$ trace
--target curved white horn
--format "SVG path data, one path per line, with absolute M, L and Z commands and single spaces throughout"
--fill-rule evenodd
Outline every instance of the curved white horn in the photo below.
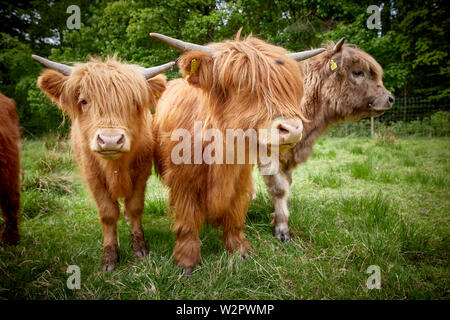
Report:
M 322 52 L 326 50 L 323 48 L 318 48 L 320 49 L 316 49 L 299 52 L 288 54 L 286 55 L 298 61 L 307 59 L 321 53 Z
M 333 49 L 334 54 L 335 53 L 341 50 L 342 47 L 345 41 L 345 37 L 344 37 L 340 39 L 335 45 Z
M 161 41 L 174 48 L 183 52 L 188 51 L 196 50 L 197 51 L 201 51 L 207 54 L 212 57 L 214 54 L 216 50 L 210 47 L 195 44 L 187 42 L 156 33 L 150 33 L 151 37 Z
M 72 73 L 73 69 L 73 67 L 63 64 L 51 61 L 42 57 L 36 55 L 32 55 L 32 58 L 39 62 L 42 65 L 47 68 L 52 69 L 58 71 L 64 75 L 68 76 Z
M 141 72 L 145 78 L 145 79 L 149 79 L 167 70 L 172 67 L 175 63 L 173 61 L 162 65 L 148 68 L 142 68 L 141 66 Z

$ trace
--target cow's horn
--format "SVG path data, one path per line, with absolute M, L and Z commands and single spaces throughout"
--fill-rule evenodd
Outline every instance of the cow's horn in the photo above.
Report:
M 188 51 L 196 50 L 197 51 L 201 51 L 207 54 L 212 57 L 213 57 L 214 53 L 215 53 L 215 49 L 209 47 L 186 42 L 157 33 L 150 33 L 151 37 L 159 40 L 174 48 L 183 52 Z
M 340 51 L 345 41 L 345 37 L 344 37 L 340 39 L 335 45 L 333 49 L 333 52 L 336 53 Z
M 299 52 L 288 54 L 286 55 L 298 61 L 307 59 L 316 55 L 326 50 L 323 48 L 318 48 L 320 49 L 316 49 Z
M 73 67 L 69 66 L 59 63 L 51 61 L 42 57 L 36 55 L 32 55 L 32 58 L 39 62 L 42 65 L 47 68 L 56 70 L 58 71 L 64 75 L 68 76 L 72 73 L 73 69 Z
M 149 79 L 167 70 L 172 67 L 175 63 L 173 61 L 159 66 L 147 68 L 143 68 L 142 67 L 141 72 L 145 78 L 145 79 Z

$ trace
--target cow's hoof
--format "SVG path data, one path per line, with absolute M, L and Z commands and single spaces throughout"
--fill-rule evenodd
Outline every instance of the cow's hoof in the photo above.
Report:
M 193 271 L 192 267 L 188 268 L 183 268 L 182 275 L 183 277 L 187 277 L 191 275 L 192 275 L 192 269 Z
M 146 249 L 136 250 L 134 252 L 136 257 L 139 258 L 143 258 L 149 254 L 149 250 L 145 248 Z
M 104 247 L 103 251 L 102 266 L 103 271 L 111 271 L 115 269 L 116 268 L 116 264 L 119 260 L 118 252 L 118 248 L 115 246 L 109 245 L 105 247 Z
M 149 251 L 147 248 L 144 238 L 143 233 L 131 233 L 131 238 L 133 250 L 137 258 L 142 258 L 148 255 Z
M 4 225 L 3 225 L 1 226 L 0 227 L 0 245 L 8 245 L 13 246 L 18 244 L 20 238 L 18 233 L 17 228 L 13 229 L 12 228 L 8 228 Z
M 286 225 L 288 224 L 281 224 L 283 225 L 276 226 L 275 229 L 275 237 L 278 241 L 282 242 L 286 242 L 286 243 L 290 242 L 291 238 L 288 226 Z
M 110 263 L 108 264 L 102 264 L 102 270 L 105 272 L 107 272 L 115 270 L 116 266 L 116 264 L 114 263 Z
M 0 237 L 0 245 L 10 246 L 14 246 L 18 244 L 19 242 L 19 236 L 17 235 L 3 235 L 1 236 Z

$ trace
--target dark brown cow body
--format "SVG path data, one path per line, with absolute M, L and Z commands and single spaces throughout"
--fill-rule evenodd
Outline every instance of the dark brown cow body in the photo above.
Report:
M 10 245 L 17 244 L 19 239 L 17 216 L 20 209 L 20 175 L 19 148 L 20 133 L 18 116 L 14 101 L 0 93 L 0 207 L 3 213 L 4 222 L 0 229 L 0 244 L 6 244 Z
M 330 44 L 326 51 L 315 57 L 302 62 L 305 95 L 300 106 L 301 111 L 309 121 L 304 124 L 303 139 L 293 148 L 280 154 L 280 170 L 278 174 L 263 176 L 275 206 L 274 218 L 272 224 L 275 228 L 275 237 L 281 241 L 289 241 L 290 237 L 288 225 L 288 201 L 292 172 L 297 165 L 306 161 L 308 157 L 312 154 L 315 141 L 326 131 L 327 127 L 335 123 L 350 120 L 356 120 L 366 117 L 379 116 L 392 107 L 394 100 L 393 96 L 384 88 L 382 80 L 382 68 L 373 57 L 352 45 L 343 45 L 343 38 L 337 45 Z

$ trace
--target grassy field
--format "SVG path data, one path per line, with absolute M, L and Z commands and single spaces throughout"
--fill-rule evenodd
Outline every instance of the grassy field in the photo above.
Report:
M 165 216 L 168 192 L 153 174 L 148 183 L 143 224 L 150 255 L 141 261 L 135 258 L 131 247 L 129 226 L 121 218 L 119 224 L 120 262 L 116 271 L 108 273 L 101 272 L 102 234 L 95 206 L 73 162 L 69 144 L 65 140 L 49 137 L 39 140 L 24 140 L 22 147 L 23 181 L 21 231 L 21 243 L 16 247 L 0 247 L 0 299 L 449 299 L 450 217 L 449 181 L 450 177 L 450 140 L 445 138 L 425 139 L 399 139 L 386 143 L 368 138 L 323 138 L 316 144 L 314 157 L 295 171 L 290 204 L 291 212 L 290 224 L 292 239 L 289 244 L 276 242 L 270 224 L 273 207 L 261 177 L 256 173 L 258 199 L 252 203 L 247 217 L 245 233 L 251 244 L 250 256 L 244 261 L 236 254 L 227 254 L 220 240 L 220 231 L 208 226 L 201 232 L 202 258 L 191 277 L 180 279 L 180 270 L 173 261 L 172 253 L 175 237 L 171 230 L 172 222 Z M 81 270 L 81 290 L 69 290 L 66 286 L 68 265 L 78 265 Z M 381 269 L 381 290 L 367 290 L 367 267 L 375 264 Z

